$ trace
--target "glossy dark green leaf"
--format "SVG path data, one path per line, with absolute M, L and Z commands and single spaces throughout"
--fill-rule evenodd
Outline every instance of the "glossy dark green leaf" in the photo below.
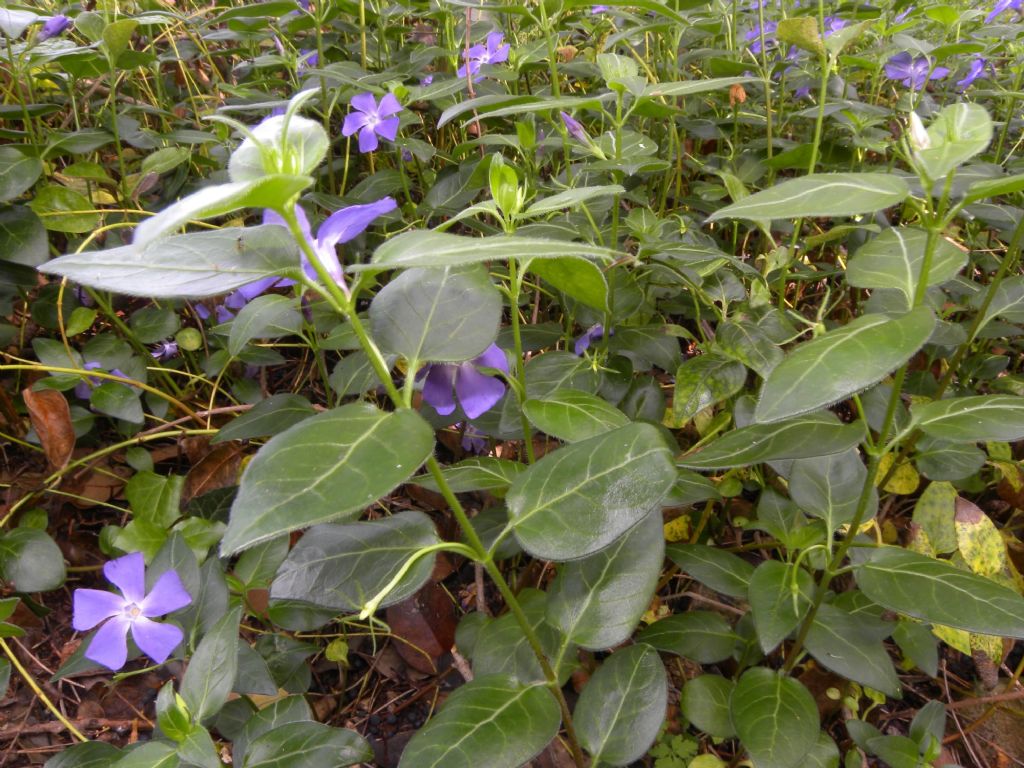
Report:
M 858 586 L 874 602 L 888 609 L 930 622 L 978 633 L 1005 637 L 1024 638 L 1024 598 L 1011 589 L 984 577 L 957 568 L 949 563 L 897 547 L 885 546 L 874 550 L 866 560 L 855 567 Z
M 46 761 L 44 768 L 108 768 L 116 763 L 121 753 L 117 748 L 110 744 L 97 740 L 70 745 Z
M 364 738 L 354 731 L 329 726 L 321 723 L 300 721 L 277 726 L 254 739 L 249 743 L 243 768 L 323 768 L 328 765 L 340 768 L 371 760 L 374 753 Z
M 673 543 L 667 546 L 666 554 L 686 574 L 712 589 L 732 597 L 746 598 L 751 577 L 755 567 L 737 555 L 706 544 Z
M 736 682 L 716 674 L 702 674 L 686 682 L 680 694 L 680 707 L 685 717 L 698 729 L 718 739 L 733 737 L 735 733 L 730 714 L 730 701 Z
M 291 235 L 282 227 L 270 225 L 245 228 L 227 228 L 164 238 L 143 249 L 133 245 L 63 256 L 39 267 L 43 273 L 62 276 L 89 287 L 131 295 L 158 298 L 192 297 L 199 298 L 222 294 L 272 274 L 296 274 L 299 270 L 299 250 Z
M 48 235 L 37 215 L 27 206 L 20 205 L 0 206 L 0 253 L 3 261 L 27 266 L 36 267 L 46 262 L 49 258 Z
M 33 186 L 40 176 L 43 168 L 39 158 L 22 152 L 15 146 L 10 145 L 0 147 L 0 202 L 5 202 L 18 197 Z
M 202 640 L 190 660 L 182 680 L 180 693 L 197 723 L 208 720 L 218 713 L 227 700 L 234 684 L 237 671 L 237 653 L 238 629 L 241 616 L 241 607 L 229 610 Z
M 864 172 L 860 173 L 815 173 L 784 181 L 717 210 L 709 217 L 708 222 L 729 218 L 739 218 L 751 220 L 809 217 L 843 217 L 882 210 L 899 203 L 909 195 L 909 187 L 901 177 L 885 173 Z
M 911 406 L 912 422 L 926 434 L 937 438 L 954 442 L 1011 442 L 1024 438 L 1024 399 L 1010 395 L 980 395 L 945 399 Z
M 45 531 L 34 528 L 18 527 L 0 535 L 0 575 L 17 592 L 36 592 L 57 589 L 64 583 L 65 575 L 64 557 L 60 549 L 54 541 Z
M 843 424 L 829 412 L 799 416 L 777 423 L 752 425 L 733 430 L 696 451 L 683 456 L 677 461 L 681 466 L 697 469 L 723 469 L 765 462 L 828 455 L 847 451 L 859 443 L 865 433 L 862 423 Z
M 546 455 L 516 478 L 507 496 L 510 518 L 517 537 L 524 549 L 538 558 L 563 561 L 581 558 L 603 549 L 645 517 L 667 494 L 676 478 L 671 453 L 657 429 L 649 424 L 635 423 L 559 449 Z
M 680 365 L 676 372 L 675 388 L 671 414 L 672 424 L 677 427 L 683 426 L 696 416 L 699 412 L 730 397 L 742 388 L 746 380 L 747 372 L 743 364 L 713 352 L 689 359 Z
M 559 707 L 546 685 L 537 683 L 525 685 L 506 675 L 482 675 L 457 689 L 442 707 L 410 741 L 402 754 L 399 768 L 518 768 L 544 749 L 557 733 L 561 719 Z
M 414 553 L 439 541 L 434 524 L 426 515 L 415 511 L 405 511 L 383 518 L 340 525 L 318 525 L 308 530 L 287 556 L 271 586 L 271 599 L 305 601 L 318 606 L 348 612 L 358 612 L 385 587 Z M 384 607 L 401 601 L 415 593 L 428 579 L 434 567 L 434 556 L 420 559 L 380 605 Z
M 671 97 L 686 96 L 716 90 L 722 90 L 730 88 L 735 85 L 740 85 L 756 81 L 756 78 L 748 77 L 720 77 L 706 79 L 675 82 L 652 83 L 645 88 L 643 97 L 655 97 L 660 96 Z
M 94 388 L 90 395 L 90 404 L 93 410 L 116 419 L 120 419 L 133 424 L 142 424 L 145 418 L 144 413 L 138 392 L 123 384 L 112 382 L 106 382 Z
M 434 446 L 433 429 L 416 413 L 407 409 L 386 413 L 366 403 L 353 403 L 306 419 L 271 439 L 248 464 L 242 478 L 222 545 L 222 552 L 229 554 L 286 532 L 318 523 L 356 517 L 366 507 L 412 475 L 429 456 Z
M 858 249 L 847 265 L 846 279 L 849 284 L 860 288 L 877 289 L 894 289 L 903 294 L 907 310 L 911 307 L 920 277 L 922 265 L 927 246 L 928 232 L 924 229 L 909 227 L 893 227 L 885 230 Z M 937 237 L 928 276 L 928 286 L 943 284 L 953 278 L 967 262 L 967 252 L 942 237 Z
M 790 352 L 765 380 L 754 415 L 758 423 L 772 423 L 833 404 L 876 383 L 912 356 L 927 340 L 935 326 L 935 316 L 928 307 L 920 307 L 894 319 L 881 315 L 866 315 L 800 345 Z
M 277 434 L 294 425 L 314 415 L 316 411 L 305 397 L 289 393 L 280 393 L 266 398 L 221 428 L 210 442 L 215 443 L 233 440 L 240 440 Z
M 522 215 L 524 218 L 533 217 L 550 213 L 566 208 L 574 209 L 587 202 L 594 199 L 625 193 L 625 188 L 616 184 L 596 186 L 578 187 L 534 201 Z
M 601 268 L 592 261 L 577 257 L 563 257 L 561 258 L 547 258 L 530 261 L 528 269 L 556 289 L 587 306 L 602 312 L 607 309 L 608 297 L 608 283 Z
M 730 707 L 733 724 L 741 742 L 759 768 L 795 768 L 819 741 L 819 715 L 814 699 L 805 687 L 796 679 L 763 667 L 757 667 L 744 672 L 733 692 Z
M 303 696 L 296 695 L 285 697 L 272 702 L 252 715 L 245 724 L 240 734 L 232 740 L 232 752 L 234 764 L 242 765 L 250 742 L 275 728 L 288 723 L 309 721 L 313 721 L 313 712 Z
M 667 674 L 658 653 L 650 646 L 637 644 L 615 652 L 605 660 L 586 685 L 575 708 L 573 719 L 581 744 L 591 756 L 594 765 L 623 766 L 641 758 L 654 741 L 664 720 L 667 702 Z
M 461 493 L 475 491 L 486 491 L 499 496 L 503 496 L 517 476 L 526 469 L 526 465 L 513 461 L 491 457 L 473 457 L 443 468 L 442 474 L 453 493 Z M 409 481 L 439 493 L 439 487 L 431 474 L 418 475 Z
M 55 184 L 42 186 L 28 205 L 38 215 L 46 230 L 69 233 L 82 233 L 91 231 L 99 224 L 100 215 L 94 212 L 95 206 L 86 196 L 70 188 Z
M 558 628 L 572 641 L 585 648 L 594 650 L 615 647 L 629 638 L 654 595 L 664 556 L 664 539 L 660 513 L 654 512 L 604 550 L 583 559 L 570 562 L 559 568 L 556 578 L 548 590 L 547 622 Z
M 166 742 L 158 741 L 151 741 L 136 746 L 114 762 L 107 764 L 114 768 L 176 768 L 181 764 L 175 748 Z
M 857 449 L 851 449 L 841 453 L 795 460 L 789 476 L 789 491 L 792 498 L 804 512 L 824 520 L 829 531 L 833 532 L 853 519 L 867 475 L 867 469 Z M 863 517 L 862 522 L 873 517 L 878 503 L 877 494 L 872 487 L 867 514 Z
M 233 356 L 239 355 L 251 339 L 274 339 L 294 334 L 302 328 L 303 318 L 298 308 L 298 302 L 294 297 L 272 294 L 257 297 L 245 305 L 231 323 L 228 345 L 228 351 Z
M 901 618 L 893 632 L 893 638 L 905 656 L 927 675 L 935 678 L 938 674 L 938 662 L 939 658 L 938 639 L 925 625 L 906 618 Z
M 541 399 L 526 400 L 523 404 L 523 410 L 529 420 L 538 430 L 566 442 L 576 442 L 587 439 L 628 424 L 630 420 L 624 413 L 596 395 L 574 389 L 558 389 Z
M 740 362 L 754 371 L 763 378 L 768 376 L 783 358 L 783 353 L 771 340 L 767 333 L 754 323 L 746 321 L 730 321 L 720 325 L 716 332 L 716 350 L 721 353 Z
M 775 560 L 766 560 L 757 567 L 751 577 L 748 593 L 759 643 L 765 653 L 771 652 L 792 632 L 806 615 L 810 607 L 814 590 L 814 580 L 806 570 Z
M 674 653 L 702 664 L 718 663 L 731 656 L 738 638 L 730 626 L 720 614 L 711 611 L 691 610 L 658 620 L 639 633 L 637 641 L 647 643 L 661 651 Z
M 466 361 L 482 353 L 496 338 L 502 310 L 502 297 L 481 266 L 467 269 L 409 269 L 395 277 L 374 297 L 369 313 L 374 338 L 384 352 L 399 355 L 410 361 Z
M 849 613 L 826 603 L 819 607 L 805 640 L 806 649 L 822 666 L 846 678 L 878 690 L 889 696 L 900 698 L 902 694 L 899 681 L 888 653 L 882 641 L 894 628 L 891 624 L 879 629 L 876 623 Z
M 1015 323 L 1024 322 L 1024 276 L 1017 275 L 1004 278 L 996 288 L 992 299 L 979 325 L 979 329 L 996 317 Z M 973 307 L 980 308 L 987 292 L 981 291 L 970 300 Z
M 185 764 L 197 768 L 220 768 L 223 764 L 218 755 L 217 749 L 209 732 L 201 726 L 194 726 L 178 745 L 178 755 Z

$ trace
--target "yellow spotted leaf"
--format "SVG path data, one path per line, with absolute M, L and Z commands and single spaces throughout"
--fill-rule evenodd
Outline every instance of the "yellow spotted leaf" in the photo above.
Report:
M 950 482 L 934 482 L 928 485 L 917 501 L 913 514 L 913 521 L 926 535 L 931 545 L 936 553 L 947 553 L 955 551 L 958 546 L 957 537 L 953 522 L 957 492 Z
M 989 577 L 1007 573 L 1007 557 L 1005 543 L 999 531 L 988 517 L 978 506 L 967 500 L 958 497 L 955 502 L 954 525 L 959 551 L 972 572 Z
M 952 628 L 947 626 L 939 625 L 933 625 L 932 630 L 933 634 L 948 645 L 966 655 L 971 655 L 970 633 L 964 630 Z
M 681 516 L 664 524 L 664 536 L 667 542 L 671 542 L 688 541 L 691 534 L 689 517 L 685 515 Z
M 987 442 L 986 447 L 989 457 L 995 461 L 1012 461 L 1012 452 L 1009 444 L 1004 442 Z
M 996 636 L 970 633 L 969 638 L 969 646 L 972 651 L 982 651 L 993 661 L 997 664 L 1002 660 L 1003 652 L 1003 641 L 1001 637 Z
M 908 543 L 908 549 L 915 552 L 932 557 L 936 555 L 934 547 L 927 532 L 920 526 L 912 522 L 910 525 L 910 537 Z
M 1024 480 L 1019 466 L 1016 462 L 999 460 L 994 460 L 990 462 L 1000 473 L 1001 479 L 1005 480 L 1014 493 L 1020 492 L 1024 484 Z
M 884 491 L 904 495 L 912 494 L 917 488 L 920 482 L 920 475 L 909 461 L 902 461 L 883 488 Z M 880 462 L 875 484 L 879 485 L 889 472 L 896 458 L 895 454 L 885 454 Z

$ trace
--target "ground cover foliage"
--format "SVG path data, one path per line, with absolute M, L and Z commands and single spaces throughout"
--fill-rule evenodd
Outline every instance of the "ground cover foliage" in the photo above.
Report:
M 0 524 L 0 674 L 5 760 L 64 768 L 91 766 L 598 766 L 1009 765 L 1024 758 L 1009 734 L 1019 727 L 1024 626 L 1021 325 L 1024 321 L 1021 2 L 869 3 L 673 0 L 484 2 L 98 2 L 83 5 L 11 4 L 1 9 L 0 282 L 5 506 Z

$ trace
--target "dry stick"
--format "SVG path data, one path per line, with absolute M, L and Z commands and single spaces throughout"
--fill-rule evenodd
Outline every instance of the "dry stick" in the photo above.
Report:
M 66 716 L 55 705 L 37 683 L 34 678 L 25 668 L 4 639 L 0 637 L 0 647 L 26 683 L 44 705 L 59 722 L 54 725 L 62 725 L 61 730 L 68 730 L 74 736 L 83 742 L 89 741 L 88 737 L 84 736 Z
M 140 730 L 151 730 L 153 725 L 142 721 L 101 718 L 92 718 L 79 720 L 69 720 L 62 722 L 47 722 L 21 725 L 0 729 L 0 741 L 12 740 L 27 734 L 58 734 L 69 730 L 68 726 L 85 731 L 126 729 L 135 727 Z

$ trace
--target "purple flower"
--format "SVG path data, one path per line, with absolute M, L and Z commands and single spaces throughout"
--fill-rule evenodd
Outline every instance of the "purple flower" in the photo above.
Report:
M 143 554 L 136 552 L 108 562 L 103 569 L 105 577 L 121 591 L 121 595 L 102 590 L 78 589 L 74 592 L 72 625 L 76 631 L 86 631 L 103 622 L 84 653 L 85 657 L 114 671 L 123 667 L 127 659 L 127 635 L 130 630 L 137 646 L 158 664 L 163 663 L 183 639 L 182 629 L 174 625 L 154 622 L 152 618 L 174 612 L 190 604 L 192 600 L 175 570 L 169 570 L 160 576 L 149 593 L 145 592 L 145 570 Z
M 429 86 L 433 82 L 434 76 L 431 74 L 429 74 L 420 79 L 420 86 L 423 87 Z
M 848 21 L 836 16 L 826 16 L 824 20 L 825 24 L 825 37 L 828 37 L 842 29 L 848 24 Z
M 598 15 L 610 12 L 610 7 L 606 5 L 599 5 L 592 5 L 590 10 L 591 15 Z
M 595 342 L 603 338 L 604 334 L 604 329 L 602 324 L 594 324 L 578 337 L 576 338 L 574 346 L 574 352 L 576 356 L 580 356 Z
M 906 86 L 916 91 L 922 88 L 928 80 L 942 79 L 950 73 L 949 68 L 937 67 L 932 68 L 929 59 L 923 55 L 913 58 L 909 52 L 904 52 L 891 57 L 884 67 L 886 74 L 890 79 L 899 80 Z
M 296 74 L 302 74 L 306 69 L 318 67 L 319 59 L 319 55 L 316 50 L 306 49 L 300 49 L 296 69 Z
M 1022 11 L 1022 4 L 1024 0 L 998 0 L 991 11 L 986 17 L 985 22 L 990 23 L 1005 11 L 1011 9 L 1018 11 Z
M 384 197 L 372 203 L 346 207 L 334 213 L 321 224 L 314 238 L 309 221 L 304 210 L 296 204 L 295 213 L 301 232 L 322 266 L 339 285 L 344 286 L 343 270 L 336 251 L 337 245 L 347 243 L 363 232 L 376 218 L 397 208 L 397 204 L 393 197 Z M 284 221 L 275 211 L 265 210 L 262 223 L 286 226 Z M 317 279 L 317 273 L 303 252 L 302 261 L 304 272 L 312 279 Z M 255 286 L 259 286 L 269 280 L 278 281 L 277 285 L 285 285 L 281 278 L 269 278 L 243 287 L 240 291 Z M 260 290 L 260 294 L 271 286 L 267 285 Z
M 560 111 L 560 115 L 563 123 L 566 129 L 571 136 L 582 143 L 589 143 L 589 137 L 581 124 L 574 118 L 564 111 Z
M 353 96 L 350 103 L 355 111 L 347 116 L 343 124 L 342 135 L 348 137 L 359 131 L 359 150 L 364 153 L 374 151 L 379 147 L 378 136 L 394 142 L 399 125 L 399 118 L 392 116 L 403 110 L 397 99 L 392 93 L 386 94 L 381 100 L 379 106 L 372 93 L 364 93 Z
M 464 425 L 463 434 L 461 440 L 461 446 L 465 452 L 478 455 L 486 452 L 488 445 L 486 435 L 468 423 Z
M 761 44 L 762 30 L 759 24 L 745 34 L 745 39 L 750 43 L 749 49 L 752 53 L 757 54 L 761 52 L 762 48 Z M 774 21 L 768 21 L 764 23 L 763 35 L 765 44 L 770 46 L 775 43 L 774 35 L 777 31 L 778 23 Z
M 177 356 L 179 349 L 177 342 L 173 340 L 165 340 L 157 343 L 151 352 L 152 357 L 156 360 L 161 361 L 167 360 Z
M 93 388 L 105 382 L 104 380 L 97 377 L 84 377 L 74 388 L 75 395 L 81 399 L 89 399 Z M 88 371 L 93 370 L 102 369 L 102 364 L 97 361 L 89 361 L 84 363 L 83 369 Z M 115 368 L 108 372 L 114 375 L 124 378 L 131 378 L 119 369 Z
M 967 74 L 960 80 L 956 84 L 961 90 L 965 90 L 972 85 L 975 80 L 982 76 L 988 66 L 987 60 L 983 57 L 977 56 L 972 61 L 969 67 Z
M 510 49 L 509 44 L 505 43 L 503 33 L 496 31 L 492 31 L 487 36 L 484 44 L 476 44 L 463 53 L 464 64 L 457 71 L 457 76 L 463 78 L 467 76 L 467 72 L 472 75 L 476 75 L 483 64 L 492 64 L 504 62 L 508 60 Z
M 496 404 L 505 393 L 506 386 L 500 379 L 486 375 L 477 370 L 477 366 L 491 367 L 508 373 L 509 368 L 505 353 L 493 343 L 480 355 L 472 360 L 461 363 L 436 363 L 428 366 L 424 375 L 423 400 L 432 406 L 440 415 L 449 415 L 455 411 L 457 398 L 465 414 L 471 419 L 477 418 Z
M 61 14 L 50 18 L 44 23 L 37 37 L 37 41 L 44 41 L 60 35 L 68 29 L 71 25 L 71 19 L 65 15 Z
M 914 10 L 914 6 L 910 5 L 905 9 L 895 16 L 893 20 L 894 24 L 899 24 L 903 22 Z

